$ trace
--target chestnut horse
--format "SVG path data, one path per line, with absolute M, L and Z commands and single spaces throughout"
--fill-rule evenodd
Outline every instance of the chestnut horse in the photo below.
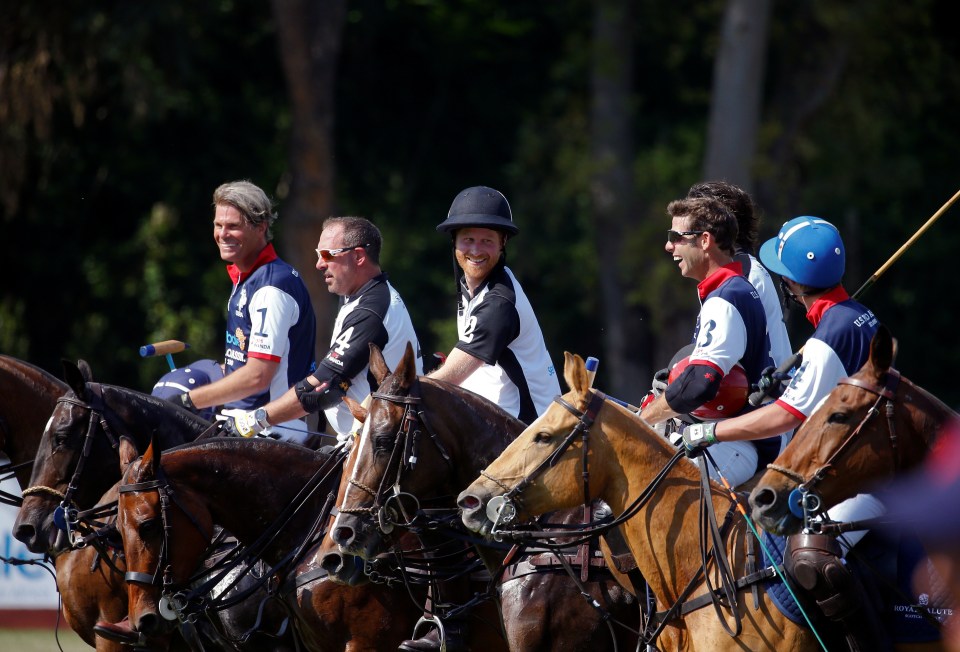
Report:
M 320 550 L 330 553 L 321 563 L 335 578 L 342 565 L 341 557 L 334 550 L 368 559 L 388 549 L 397 520 L 404 521 L 397 509 L 400 502 L 415 501 L 414 511 L 422 504 L 455 511 L 454 495 L 499 454 L 526 426 L 489 401 L 452 384 L 416 375 L 413 350 L 409 347 L 392 375 L 377 347 L 371 345 L 370 370 L 379 385 L 365 414 L 355 414 L 365 425 L 347 460 L 337 499 L 338 513 Z M 509 650 L 593 650 L 618 649 L 600 613 L 586 602 L 579 586 L 558 567 L 540 572 L 527 560 L 519 574 L 499 583 L 503 624 Z M 583 589 L 615 619 L 639 628 L 639 608 L 636 599 L 617 584 L 607 571 L 595 567 L 600 557 L 586 558 L 591 568 Z M 621 627 L 615 628 L 620 649 L 634 649 L 636 635 Z M 477 551 L 497 570 L 504 553 L 493 563 L 493 551 L 483 546 Z M 578 523 L 584 509 L 579 508 L 557 517 Z M 533 561 L 544 562 L 552 555 L 543 554 Z M 596 552 L 595 545 L 581 549 Z
M 27 486 L 30 476 L 29 464 L 34 461 L 47 420 L 55 408 L 57 400 L 70 390 L 67 385 L 46 371 L 19 359 L 0 354 L 0 448 L 15 467 L 20 486 Z M 122 577 L 115 574 L 92 546 L 66 554 L 57 555 L 54 559 L 57 587 L 60 594 L 63 614 L 68 624 L 87 644 L 101 652 L 120 652 L 122 645 L 95 636 L 93 626 L 100 620 L 117 620 L 125 614 L 126 602 L 118 591 L 122 584 Z M 115 492 L 112 497 L 108 494 L 103 500 L 115 499 Z
M 394 650 L 406 638 L 420 614 L 416 606 L 406 594 L 375 583 L 351 587 L 326 581 L 311 562 L 310 541 L 323 507 L 339 479 L 340 458 L 271 439 L 214 439 L 163 451 L 151 444 L 141 459 L 136 460 L 137 450 L 124 439 L 121 444 L 121 462 L 126 468 L 120 490 L 117 522 L 127 557 L 130 624 L 139 631 L 161 631 L 164 591 L 181 590 L 209 545 L 213 524 L 222 525 L 248 546 L 269 537 L 260 554 L 267 563 L 277 564 L 289 553 L 304 548 L 306 562 L 298 562 L 278 591 L 296 616 L 296 626 L 309 650 Z M 305 493 L 305 500 L 295 509 L 288 509 Z M 280 523 L 274 521 L 281 513 L 287 517 Z M 164 580 L 165 587 L 153 582 Z
M 708 584 L 703 582 L 700 531 L 701 476 L 696 466 L 683 459 L 670 465 L 681 453 L 633 414 L 591 389 L 582 358 L 566 353 L 564 375 L 570 390 L 537 419 L 458 497 L 464 523 L 473 531 L 489 531 L 493 525 L 486 514 L 490 499 L 522 489 L 508 504 L 515 508 L 519 519 L 578 504 L 583 497 L 582 473 L 589 471 L 590 494 L 607 502 L 616 514 L 622 514 L 635 496 L 646 495 L 650 499 L 639 503 L 635 515 L 623 524 L 626 539 L 641 572 L 664 609 L 682 599 L 693 599 L 709 593 Z M 686 613 L 677 612 L 665 624 L 659 639 L 660 649 L 710 651 L 737 650 L 791 652 L 819 649 L 819 644 L 811 631 L 799 626 L 780 613 L 765 592 L 759 593 L 759 608 L 755 609 L 747 588 L 735 590 L 738 597 L 733 610 L 729 599 Z M 746 576 L 746 537 L 750 535 L 742 518 L 731 521 L 724 551 L 729 562 L 728 579 Z M 731 496 L 716 484 L 707 484 L 708 498 L 718 515 L 731 510 Z M 710 587 L 721 587 L 721 578 L 714 563 L 709 569 Z M 654 492 L 644 491 L 645 486 L 660 473 L 664 476 Z M 739 612 L 739 633 L 736 626 L 733 611 Z
M 923 460 L 941 427 L 958 416 L 940 400 L 902 376 L 892 367 L 897 346 L 888 329 L 881 326 L 871 342 L 869 359 L 857 373 L 843 380 L 797 431 L 790 443 L 762 476 L 750 495 L 753 518 L 767 530 L 784 534 L 800 531 L 803 513 L 798 500 L 804 493 L 815 496 L 822 511 L 869 488 L 871 484 L 916 466 Z
M 42 433 L 35 454 L 34 467 L 13 532 L 32 552 L 49 554 L 55 559 L 58 583 L 68 621 L 85 641 L 101 650 L 120 650 L 120 645 L 95 635 L 93 628 L 98 622 L 118 622 L 127 612 L 125 588 L 122 579 L 93 547 L 71 551 L 71 542 L 54 522 L 57 511 L 64 515 L 64 508 L 89 509 L 103 501 L 116 500 L 116 494 L 109 493 L 120 476 L 117 438 L 123 433 L 134 438 L 146 449 L 151 432 L 167 446 L 194 439 L 211 426 L 208 422 L 166 401 L 130 389 L 92 382 L 89 367 L 83 361 L 77 366 L 65 362 L 64 369 L 70 390 L 52 400 L 53 407 L 44 411 L 45 429 L 42 422 L 36 432 Z M 242 635 L 257 618 L 258 596 L 253 597 L 221 614 L 219 624 L 230 636 Z M 254 636 L 244 648 L 262 650 L 266 645 L 279 650 L 291 649 L 294 644 L 288 637 L 275 642 Z M 264 616 L 266 628 L 282 621 L 283 614 L 268 610 Z M 218 642 L 213 628 L 201 624 L 201 634 L 208 644 Z M 184 641 L 174 639 L 174 645 L 183 645 Z M 121 571 L 124 562 L 115 560 Z

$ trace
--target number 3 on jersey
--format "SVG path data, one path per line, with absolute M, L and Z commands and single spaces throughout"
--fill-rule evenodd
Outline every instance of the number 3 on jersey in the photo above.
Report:
M 333 345 L 334 343 L 333 349 L 339 356 L 343 356 L 346 350 L 351 347 L 350 341 L 355 327 L 351 326 L 346 329 L 334 340 Z

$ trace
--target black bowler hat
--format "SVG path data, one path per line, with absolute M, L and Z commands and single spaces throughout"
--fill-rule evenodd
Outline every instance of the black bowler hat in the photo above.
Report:
M 504 195 L 495 189 L 483 186 L 479 186 L 466 189 L 460 192 L 454 200 L 448 213 L 447 219 L 435 228 L 441 232 L 451 232 L 461 228 L 472 227 L 487 228 L 504 232 L 512 236 L 518 234 L 519 230 L 513 222 L 510 206 Z

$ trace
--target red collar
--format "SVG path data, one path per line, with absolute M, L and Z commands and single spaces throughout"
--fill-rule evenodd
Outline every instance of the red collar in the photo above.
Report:
M 810 323 L 817 327 L 826 311 L 838 304 L 849 299 L 850 297 L 842 286 L 838 286 L 816 300 L 805 315 Z
M 742 266 L 740 262 L 735 261 L 723 266 L 698 284 L 697 288 L 700 300 L 702 301 L 711 293 L 732 277 L 738 276 L 742 276 Z
M 261 266 L 270 262 L 278 258 L 272 243 L 268 243 L 260 252 L 249 272 L 248 276 Z M 243 272 L 234 264 L 231 264 L 226 267 L 227 272 L 234 284 L 239 283 Z

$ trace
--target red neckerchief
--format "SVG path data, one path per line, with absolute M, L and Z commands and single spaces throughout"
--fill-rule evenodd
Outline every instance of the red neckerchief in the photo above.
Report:
M 849 299 L 850 297 L 842 286 L 838 286 L 816 300 L 812 305 L 806 314 L 806 317 L 811 324 L 817 327 L 826 311 L 838 304 Z
M 268 243 L 260 252 L 257 258 L 248 273 L 248 277 L 259 267 L 278 258 L 272 243 Z M 241 270 L 234 264 L 226 266 L 227 272 L 235 285 L 240 281 L 242 274 Z
M 702 301 L 712 292 L 722 285 L 726 281 L 735 276 L 743 276 L 741 262 L 734 261 L 722 267 L 699 283 L 697 287 L 700 300 Z

